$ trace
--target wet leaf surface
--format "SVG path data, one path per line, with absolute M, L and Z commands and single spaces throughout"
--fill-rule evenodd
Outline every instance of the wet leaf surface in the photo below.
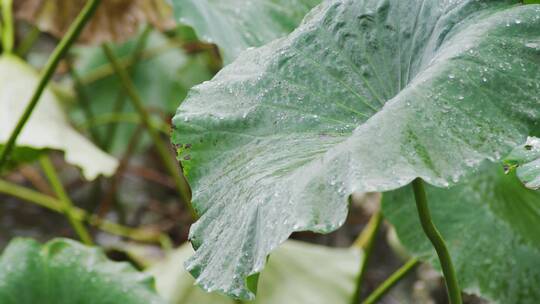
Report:
M 526 143 L 515 148 L 504 160 L 504 164 L 506 172 L 510 172 L 515 168 L 518 177 L 525 185 L 528 188 L 536 190 L 540 189 L 540 139 L 535 137 L 529 137 Z
M 165 303 L 154 291 L 152 278 L 148 275 L 136 271 L 133 267 L 126 263 L 118 263 L 109 261 L 101 251 L 67 239 L 55 239 L 42 246 L 38 243 L 30 239 L 14 239 L 5 250 L 0 259 L 0 302 L 4 304 L 34 303 L 53 304 L 70 304 L 75 303 L 86 304 L 113 304 L 120 303 L 133 304 L 137 303 L 144 304 Z
M 187 24 L 194 28 L 202 40 L 215 43 L 221 48 L 225 62 L 229 63 L 244 50 L 250 47 L 260 46 L 273 40 L 284 36 L 296 28 L 306 13 L 322 1 L 319 0 L 191 0 L 173 0 L 175 16 L 179 22 Z
M 268 265 L 260 278 L 259 287 L 260 292 L 257 298 L 253 303 L 260 304 L 291 303 L 325 304 L 332 303 L 349 303 L 354 293 L 356 279 L 359 273 L 362 255 L 357 249 L 337 249 L 295 241 L 288 241 L 275 251 L 269 259 Z M 186 304 L 190 303 L 205 304 L 232 304 L 236 302 L 225 295 L 215 294 L 209 294 L 194 285 L 194 280 L 187 271 L 180 267 L 193 253 L 191 246 L 187 244 L 174 251 L 167 260 L 153 266 L 149 271 L 156 279 L 156 285 L 159 293 L 172 304 Z
M 326 233 L 336 229 L 346 220 L 348 196 L 353 192 L 384 191 L 400 188 L 419 176 L 434 186 L 447 187 L 475 171 L 484 160 L 497 161 L 538 129 L 540 88 L 540 5 L 519 5 L 519 1 L 428 0 L 424 1 L 386 1 L 334 0 L 325 2 L 313 10 L 300 27 L 286 38 L 277 40 L 263 47 L 245 52 L 211 81 L 195 87 L 176 113 L 173 140 L 182 150 L 193 191 L 193 201 L 202 218 L 191 228 L 191 239 L 197 251 L 188 262 L 188 268 L 202 286 L 246 299 L 255 297 L 244 281 L 263 269 L 267 255 L 295 231 L 309 230 Z

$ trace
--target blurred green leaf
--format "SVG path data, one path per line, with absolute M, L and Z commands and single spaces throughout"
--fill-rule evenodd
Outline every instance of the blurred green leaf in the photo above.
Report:
M 243 285 L 247 276 L 264 266 L 266 256 L 293 232 L 308 230 L 324 233 L 332 232 L 345 222 L 350 193 L 386 191 L 401 187 L 419 177 L 436 186 L 446 187 L 475 172 L 484 159 L 498 160 L 533 132 L 539 132 L 540 104 L 540 50 L 536 47 L 540 39 L 540 19 L 537 7 L 504 0 L 484 2 L 473 0 L 448 1 L 440 0 L 333 0 L 325 1 L 311 12 L 299 28 L 287 37 L 246 52 L 225 68 L 211 81 L 194 88 L 174 118 L 173 142 L 184 150 L 183 164 L 190 169 L 188 178 L 193 190 L 193 203 L 201 217 L 191 228 L 190 237 L 197 253 L 188 260 L 188 266 L 201 285 L 228 293 Z M 246 288 L 240 293 L 243 298 L 253 298 L 254 294 Z
M 294 241 L 287 241 L 269 257 L 268 265 L 260 276 L 257 299 L 252 303 L 259 304 L 294 303 L 325 304 L 349 304 L 355 289 L 355 282 L 360 270 L 360 263 L 363 255 L 356 249 L 335 249 Z M 186 244 L 174 251 L 164 262 L 154 265 L 148 272 L 155 276 L 158 292 L 172 304 L 234 304 L 235 301 L 223 295 L 215 293 L 206 293 L 194 284 L 194 280 L 189 273 L 180 266 L 194 253 L 190 245 Z
M 0 259 L 0 304 L 28 304 L 32 303 L 49 304 L 152 304 L 165 303 L 155 292 L 152 278 L 148 275 L 137 272 L 130 264 L 112 262 L 98 249 L 87 247 L 75 241 L 64 239 L 55 239 L 42 246 L 38 243 L 29 239 L 15 239 L 6 248 Z
M 515 176 L 505 175 L 499 164 L 486 164 L 476 175 L 449 189 L 430 187 L 426 189 L 432 212 L 433 221 L 439 229 L 447 243 L 457 272 L 461 287 L 467 292 L 485 297 L 496 303 L 507 303 L 534 304 L 540 297 L 538 284 L 540 277 L 540 193 L 524 188 Z M 424 234 L 417 216 L 413 193 L 410 186 L 399 190 L 387 193 L 383 197 L 383 211 L 386 217 L 395 227 L 398 235 L 403 244 L 412 254 L 428 261 L 440 270 L 438 259 L 429 241 Z
M 503 160 L 505 168 L 508 171 L 516 170 L 518 178 L 524 183 L 527 188 L 536 190 L 540 189 L 540 139 L 535 137 L 529 137 L 526 143 L 517 147 Z
M 251 0 L 247 1 L 241 0 L 173 0 L 175 17 L 182 23 L 192 26 L 198 34 L 200 39 L 217 44 L 222 50 L 225 63 L 229 63 L 237 57 L 239 53 L 249 47 L 260 46 L 273 40 L 284 36 L 296 28 L 306 14 L 315 6 L 321 2 L 320 0 Z
M 186 54 L 177 42 L 170 40 L 163 34 L 153 31 L 148 38 L 147 46 L 141 60 L 132 67 L 132 79 L 147 108 L 153 113 L 161 114 L 165 116 L 174 114 L 178 104 L 183 100 L 192 86 L 211 78 L 213 74 L 208 67 L 208 53 L 204 52 L 192 55 Z M 85 85 L 83 89 L 89 99 L 91 108 L 98 121 L 103 118 L 110 117 L 114 109 L 118 96 L 123 92 L 118 78 L 110 71 L 103 69 L 108 66 L 108 61 L 101 48 L 95 48 L 76 48 L 75 53 L 77 59 L 76 68 Z M 135 128 L 134 124 L 121 123 L 111 151 L 118 152 L 123 152 Z M 124 44 L 114 45 L 113 50 L 117 56 L 124 59 L 124 63 L 128 63 L 136 44 L 136 39 L 133 39 Z M 74 119 L 79 122 L 85 122 L 80 108 L 72 113 Z M 130 103 L 125 101 L 124 112 L 136 114 Z M 107 125 L 99 128 L 103 139 Z M 163 121 L 163 116 L 156 115 Z M 93 75 L 97 75 L 100 77 L 95 79 Z M 149 140 L 144 142 L 149 145 Z M 146 145 L 142 143 L 141 148 Z
M 39 103 L 18 139 L 15 160 L 22 161 L 34 159 L 37 155 L 37 151 L 45 149 L 51 149 L 64 151 L 66 161 L 81 168 L 84 176 L 91 181 L 100 174 L 111 175 L 115 172 L 117 165 L 117 160 L 101 151 L 74 129 L 70 125 L 54 94 L 48 89 L 46 89 Z M 31 67 L 21 60 L 12 56 L 2 56 L 0 60 L 0 143 L 6 142 L 30 99 L 32 93 L 38 82 L 38 73 Z M 29 149 L 37 150 L 35 154 Z

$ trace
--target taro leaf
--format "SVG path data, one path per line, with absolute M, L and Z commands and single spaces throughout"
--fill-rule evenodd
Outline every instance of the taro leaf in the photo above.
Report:
M 259 294 L 253 304 L 298 303 L 321 304 L 349 304 L 354 291 L 356 279 L 360 269 L 360 264 L 362 257 L 359 251 L 355 249 L 336 249 L 294 241 L 287 241 L 271 255 L 266 268 L 262 274 L 258 288 Z M 149 271 L 156 279 L 156 286 L 159 294 L 172 304 L 235 304 L 233 300 L 221 294 L 207 294 L 194 285 L 194 279 L 180 266 L 194 253 L 190 245 L 184 245 L 171 254 L 167 260 L 153 266 Z
M 192 26 L 202 40 L 215 43 L 221 48 L 225 62 L 229 63 L 237 57 L 239 53 L 250 47 L 260 46 L 273 40 L 284 36 L 292 31 L 298 25 L 309 10 L 321 2 L 320 0 L 252 0 L 248 1 L 240 0 L 173 0 L 175 17 L 182 23 Z
M 183 147 L 193 192 L 193 204 L 201 216 L 189 235 L 197 251 L 188 262 L 188 268 L 202 285 L 244 298 L 253 298 L 254 294 L 244 283 L 245 278 L 258 272 L 263 268 L 267 255 L 294 231 L 310 230 L 325 233 L 335 230 L 345 221 L 348 197 L 352 192 L 375 192 L 396 189 L 419 177 L 436 186 L 448 186 L 473 171 L 484 159 L 497 160 L 539 129 L 535 122 L 540 119 L 540 49 L 531 46 L 540 42 L 540 5 L 518 5 L 519 1 L 435 0 L 334 0 L 325 2 L 312 11 L 299 28 L 286 38 L 275 41 L 261 48 L 245 52 L 211 81 L 196 87 L 180 107 L 174 120 L 173 142 Z
M 135 34 L 141 24 L 148 22 L 161 29 L 169 29 L 174 26 L 171 8 L 165 0 L 102 0 L 96 12 L 81 34 L 80 41 L 97 44 L 110 41 L 123 41 Z M 34 24 L 42 30 L 50 33 L 60 38 L 64 35 L 87 1 L 83 0 L 15 0 L 14 5 L 15 16 Z
M 525 188 L 515 176 L 503 174 L 502 168 L 496 164 L 490 164 L 483 167 L 478 174 L 449 189 L 427 187 L 427 195 L 431 206 L 433 219 L 446 241 L 453 259 L 461 286 L 466 291 L 484 296 L 498 303 L 536 303 L 540 297 L 538 285 L 540 279 L 540 193 Z M 439 269 L 438 259 L 430 243 L 423 233 L 416 212 L 413 193 L 410 187 L 384 194 L 383 203 L 383 211 L 388 220 L 394 225 L 401 241 L 413 254 L 428 260 Z
M 505 170 L 510 171 L 515 168 L 519 179 L 524 183 L 527 188 L 536 190 L 540 189 L 540 139 L 535 137 L 529 137 L 526 143 L 515 148 L 504 160 Z
M 17 141 L 17 146 L 28 151 L 29 147 L 34 150 L 50 149 L 61 150 L 65 152 L 65 158 L 67 162 L 80 167 L 85 178 L 92 180 L 100 174 L 111 175 L 116 171 L 117 160 L 101 151 L 69 125 L 69 123 L 60 107 L 56 98 L 50 90 L 46 89 L 28 122 L 25 126 Z M 31 67 L 21 60 L 13 56 L 1 56 L 0 61 L 0 143 L 6 142 L 29 101 L 34 89 L 37 85 L 39 76 Z
M 152 279 L 149 275 L 138 272 L 128 264 L 109 261 L 101 251 L 67 239 L 55 239 L 42 246 L 38 243 L 29 239 L 15 239 L 8 245 L 0 259 L 0 303 L 5 304 L 33 303 L 52 304 L 114 304 L 118 303 L 135 304 L 165 303 L 155 292 Z
M 158 110 L 169 115 L 174 113 L 179 100 L 184 99 L 189 89 L 194 85 L 202 82 L 211 78 L 213 74 L 209 69 L 206 63 L 206 52 L 189 56 L 181 49 L 177 47 L 170 47 L 171 43 L 163 34 L 153 31 L 148 38 L 144 56 L 132 69 L 132 79 L 146 106 L 154 111 Z M 91 79 L 93 75 L 99 75 L 109 63 L 100 47 L 92 48 L 76 48 L 77 64 L 76 68 L 82 79 L 90 79 L 89 82 L 84 83 L 84 92 L 88 97 L 91 108 L 97 120 L 106 120 L 114 111 L 118 96 L 122 91 L 122 87 L 117 77 L 113 75 L 108 75 L 96 80 Z M 114 152 L 123 152 L 128 144 L 135 125 L 123 123 L 118 126 L 118 133 L 112 146 Z M 138 37 L 123 44 L 115 45 L 112 49 L 119 58 L 127 59 L 131 58 Z M 124 112 L 136 118 L 138 117 L 124 93 Z M 98 128 L 101 133 L 101 139 L 105 138 L 109 125 L 105 124 Z M 82 121 L 82 112 L 74 111 L 71 116 L 77 121 Z M 147 140 L 138 146 L 143 148 L 151 142 Z

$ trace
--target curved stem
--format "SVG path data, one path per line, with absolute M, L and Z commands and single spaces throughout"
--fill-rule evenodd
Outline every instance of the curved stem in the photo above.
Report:
M 71 200 L 67 194 L 59 178 L 55 169 L 48 156 L 46 155 L 40 158 L 40 163 L 43 170 L 56 195 L 62 204 L 62 211 L 67 218 L 77 234 L 83 243 L 87 245 L 94 245 L 90 234 L 81 222 L 76 219 L 73 214 L 73 210 L 74 206 Z
M 2 41 L 3 51 L 8 54 L 12 53 L 14 45 L 14 26 L 12 8 L 12 0 L 1 0 L 2 13 L 3 25 L 4 25 L 2 35 Z
M 423 230 L 433 245 L 437 253 L 442 269 L 448 292 L 449 298 L 451 304 L 462 304 L 461 292 L 449 252 L 442 236 L 435 226 L 432 220 L 422 179 L 418 178 L 412 182 L 419 217 Z
M 101 0 L 88 0 L 82 10 L 79 14 L 49 58 L 46 64 L 39 82 L 23 114 L 11 134 L 0 155 L 0 173 L 6 163 L 15 145 L 17 139 L 31 115 L 49 81 L 53 75 L 60 61 L 73 43 L 78 37 L 85 25 L 91 17 Z
M 125 92 L 131 101 L 133 106 L 139 114 L 142 123 L 148 132 L 161 159 L 168 172 L 174 180 L 176 186 L 183 201 L 195 220 L 197 217 L 196 213 L 191 204 L 191 196 L 189 187 L 183 176 L 180 172 L 180 168 L 176 166 L 176 160 L 174 160 L 167 147 L 162 140 L 158 131 L 151 121 L 150 116 L 144 106 L 144 102 L 142 100 L 128 74 L 121 66 L 118 60 L 110 47 L 106 44 L 103 44 L 103 50 L 116 73 Z
M 413 270 L 419 263 L 419 262 L 416 258 L 411 259 L 405 264 L 397 270 L 388 278 L 374 291 L 361 303 L 363 304 L 372 304 L 376 303 L 393 287 L 403 278 Z
M 364 253 L 364 258 L 361 264 L 360 273 L 357 279 L 355 292 L 351 301 L 352 304 L 358 303 L 360 300 L 363 282 L 366 273 L 367 267 L 368 262 L 369 262 L 374 245 L 374 242 L 382 222 L 382 215 L 381 211 L 377 211 L 371 218 L 367 225 L 353 245 L 355 247 L 362 249 Z

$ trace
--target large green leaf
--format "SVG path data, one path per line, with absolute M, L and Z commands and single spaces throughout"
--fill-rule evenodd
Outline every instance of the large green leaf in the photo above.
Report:
M 427 187 L 427 195 L 431 206 L 433 219 L 447 243 L 462 287 L 467 291 L 481 295 L 499 303 L 537 303 L 540 296 L 538 285 L 540 281 L 540 193 L 524 188 L 515 176 L 504 174 L 500 165 L 491 164 L 482 169 L 480 173 L 449 189 Z M 423 233 L 417 216 L 412 189 L 408 187 L 384 195 L 383 210 L 386 217 L 395 227 L 401 241 L 414 255 L 427 259 L 439 269 L 438 259 L 429 241 Z
M 100 150 L 71 127 L 56 98 L 50 90 L 46 89 L 32 115 L 19 137 L 17 141 L 17 146 L 22 149 L 29 150 L 55 149 L 64 151 L 66 161 L 81 168 L 84 176 L 88 179 L 93 179 L 100 174 L 111 175 L 116 171 L 118 161 Z M 0 61 L 0 143 L 6 142 L 29 101 L 34 89 L 37 85 L 39 76 L 36 71 L 21 60 L 13 56 L 1 56 Z
M 299 24 L 306 13 L 313 7 L 321 2 L 320 0 L 253 0 L 249 1 L 237 0 L 173 0 L 175 16 L 181 22 L 192 26 L 203 40 L 216 43 L 222 50 L 225 62 L 229 63 L 248 47 L 260 46 L 273 40 L 284 36 L 292 31 Z
M 518 178 L 524 183 L 526 187 L 537 190 L 540 189 L 540 139 L 535 137 L 529 137 L 526 143 L 515 148 L 504 160 L 507 172 L 513 170 L 511 169 L 517 168 L 516 170 Z
M 184 167 L 190 169 L 188 177 L 193 189 L 193 202 L 201 217 L 191 230 L 191 239 L 197 251 L 187 266 L 203 285 L 245 298 L 252 298 L 253 294 L 244 283 L 245 278 L 260 271 L 265 263 L 266 255 L 294 231 L 309 230 L 326 233 L 338 228 L 346 218 L 348 196 L 354 192 L 395 190 L 419 176 L 433 185 L 447 187 L 473 171 L 484 159 L 497 160 L 538 130 L 537 122 L 540 118 L 540 49 L 534 47 L 540 40 L 540 5 L 518 5 L 519 1 L 435 0 L 400 1 L 350 0 L 325 1 L 312 11 L 301 26 L 289 36 L 258 49 L 247 51 L 212 80 L 195 88 L 180 107 L 174 122 L 176 129 L 172 138 L 181 148 Z
M 128 304 L 139 304 L 164 303 L 154 291 L 152 278 L 148 275 L 138 272 L 127 263 L 117 263 L 109 261 L 103 253 L 97 249 L 91 248 L 67 239 L 55 239 L 42 246 L 38 243 L 29 239 L 16 239 L 9 244 L 0 259 L 0 304 L 29 304 L 34 303 L 49 304 L 115 304 L 119 303 Z
M 293 241 L 288 241 L 275 251 L 268 261 L 268 265 L 262 274 L 258 288 L 259 292 L 258 297 L 253 303 L 262 304 L 291 303 L 327 304 L 349 304 L 355 289 L 355 283 L 360 270 L 360 264 L 362 256 L 357 249 L 337 249 Z M 194 253 L 190 245 L 184 245 L 171 254 L 166 260 L 154 266 L 148 271 L 156 277 L 156 285 L 159 293 L 172 304 L 233 304 L 236 302 L 225 296 L 215 293 L 209 294 L 204 292 L 194 284 L 194 279 L 180 266 Z

